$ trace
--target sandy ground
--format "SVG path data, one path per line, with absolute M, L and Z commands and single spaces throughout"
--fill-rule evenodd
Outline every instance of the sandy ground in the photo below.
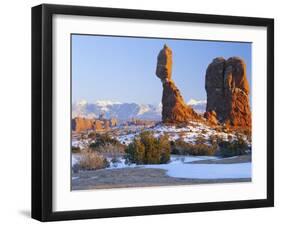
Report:
M 166 171 L 162 169 L 154 169 L 137 167 L 135 168 L 107 169 L 103 169 L 94 171 L 80 171 L 72 175 L 72 190 L 102 189 L 109 188 L 120 188 L 137 187 L 160 186 L 166 186 L 199 184 L 218 183 L 246 182 L 251 182 L 251 178 L 223 179 L 191 179 L 170 177 L 166 175 Z M 251 161 L 250 156 L 240 156 L 235 158 L 222 159 L 218 160 L 202 160 L 186 164 L 207 163 L 205 164 L 236 163 L 248 162 Z

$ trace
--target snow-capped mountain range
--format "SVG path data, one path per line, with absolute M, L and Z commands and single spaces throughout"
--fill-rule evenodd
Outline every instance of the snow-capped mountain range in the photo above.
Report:
M 147 104 L 125 103 L 117 102 L 106 100 L 100 100 L 93 103 L 90 103 L 85 100 L 81 100 L 72 104 L 72 118 L 79 116 L 90 118 L 97 118 L 100 114 L 104 114 L 105 118 L 110 118 L 114 117 L 120 120 L 128 120 L 133 118 L 144 119 L 157 120 L 161 120 L 162 104 L 156 105 Z M 205 111 L 206 101 L 199 101 L 191 99 L 187 104 L 194 108 L 198 113 L 202 113 Z
M 205 100 L 200 100 L 190 99 L 187 103 L 187 105 L 191 106 L 197 113 L 202 114 L 205 112 L 206 108 L 207 101 Z

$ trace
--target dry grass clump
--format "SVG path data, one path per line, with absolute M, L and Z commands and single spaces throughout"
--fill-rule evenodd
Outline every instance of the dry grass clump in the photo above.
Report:
M 105 157 L 104 157 L 100 154 L 96 152 L 94 152 L 87 150 L 85 150 L 81 152 L 80 163 L 80 168 L 84 170 L 94 170 L 101 169 L 105 168 L 109 166 L 109 164 Z
M 115 155 L 113 154 L 122 153 L 120 154 L 124 153 L 125 149 L 125 145 L 123 145 L 107 143 L 107 144 L 93 148 L 91 149 L 93 150 L 100 153 L 105 153 Z

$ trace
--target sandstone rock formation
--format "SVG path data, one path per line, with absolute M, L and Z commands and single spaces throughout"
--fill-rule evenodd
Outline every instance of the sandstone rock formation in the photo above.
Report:
M 114 127 L 117 126 L 118 120 L 115 118 L 111 118 L 110 121 L 110 127 Z
M 84 118 L 80 117 L 75 117 L 77 118 L 72 119 L 72 130 L 76 132 L 80 132 L 85 130 L 92 129 L 94 121 L 93 119 Z
M 103 122 L 104 121 L 99 120 L 95 120 L 93 125 L 93 129 L 96 131 L 102 131 L 104 129 Z
M 72 126 L 72 131 L 79 132 L 85 131 L 90 129 L 95 131 L 98 132 L 110 130 L 111 127 L 117 126 L 117 122 L 118 122 L 116 118 L 106 119 L 84 118 L 86 117 L 76 117 L 72 119 L 72 123 L 71 128 Z
M 190 107 L 185 104 L 184 100 L 174 82 L 171 77 L 172 77 L 172 50 L 166 45 L 164 45 L 163 49 L 159 52 L 157 60 L 156 75 L 161 81 L 163 86 L 162 105 L 162 121 L 166 123 L 180 123 L 189 121 L 191 119 L 196 119 L 200 118 L 198 114 Z
M 217 125 L 218 123 L 217 116 L 216 112 L 212 110 L 213 111 L 208 111 L 204 113 L 204 117 L 208 120 L 209 123 L 213 125 Z
M 207 94 L 206 119 L 209 112 L 213 111 L 216 113 L 218 121 L 237 127 L 244 127 L 251 128 L 251 113 L 249 99 L 249 86 L 246 75 L 246 66 L 243 60 L 237 57 L 232 57 L 227 60 L 221 58 L 215 58 L 212 62 L 208 67 L 206 72 L 205 87 Z

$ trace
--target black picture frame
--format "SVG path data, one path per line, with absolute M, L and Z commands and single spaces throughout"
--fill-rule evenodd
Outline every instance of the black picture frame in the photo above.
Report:
M 240 209 L 246 208 L 269 207 L 274 206 L 274 20 L 266 18 L 240 17 L 234 16 L 209 15 L 171 12 L 137 10 L 127 9 L 72 6 L 43 4 L 32 8 L 32 218 L 42 221 L 51 221 L 96 218 L 117 217 L 141 215 L 160 214 L 187 212 L 219 210 Z M 254 200 L 217 202 L 186 204 L 178 204 L 122 208 L 99 209 L 91 210 L 78 210 L 58 212 L 53 212 L 52 207 L 53 198 L 52 191 L 52 115 L 53 105 L 52 100 L 53 96 L 52 89 L 52 19 L 54 14 L 74 15 L 137 19 L 207 23 L 229 25 L 237 25 L 258 26 L 267 28 L 267 151 L 267 198 Z

